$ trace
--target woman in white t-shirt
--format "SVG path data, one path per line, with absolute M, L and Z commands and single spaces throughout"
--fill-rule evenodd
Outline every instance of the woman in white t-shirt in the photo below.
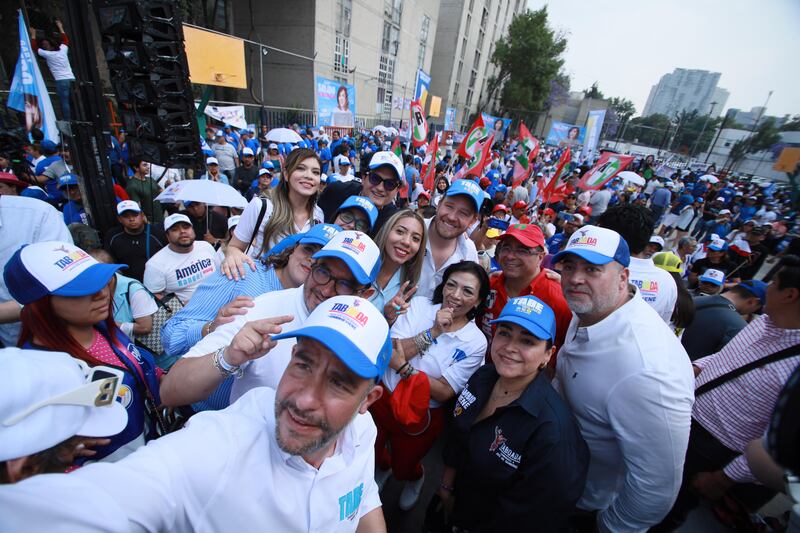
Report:
M 489 293 L 489 277 L 481 266 L 471 261 L 462 261 L 451 265 L 445 270 L 442 281 L 434 292 L 433 298 L 419 297 L 412 299 L 408 312 L 398 318 L 391 330 L 394 348 L 389 367 L 380 380 L 386 394 L 369 408 L 378 430 L 376 441 L 376 458 L 379 486 L 388 478 L 390 469 L 396 479 L 406 482 L 399 501 L 400 509 L 409 510 L 416 504 L 424 481 L 424 472 L 420 461 L 430 450 L 444 426 L 445 415 L 441 405 L 460 393 L 469 378 L 483 364 L 487 346 L 486 338 L 473 320 L 480 306 Z M 408 411 L 407 402 L 398 399 L 407 395 L 409 388 L 414 388 L 413 398 L 427 403 L 428 409 L 417 422 L 409 421 L 402 412 L 398 417 L 398 409 Z M 425 405 L 416 406 L 424 410 Z
M 238 279 L 246 275 L 244 264 L 247 263 L 252 271 L 256 270 L 255 261 L 287 235 L 308 231 L 314 225 L 322 222 L 324 217 L 322 211 L 316 204 L 320 188 L 321 160 L 313 150 L 304 148 L 297 148 L 286 157 L 284 177 L 272 191 L 270 198 L 253 198 L 241 215 L 228 246 L 221 270 L 229 279 Z

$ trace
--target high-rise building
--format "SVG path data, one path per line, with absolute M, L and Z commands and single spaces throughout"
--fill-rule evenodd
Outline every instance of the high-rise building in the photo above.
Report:
M 707 114 L 711 112 L 712 116 L 720 116 L 729 96 L 729 91 L 716 87 L 721 74 L 703 70 L 678 68 L 671 73 L 664 75 L 657 84 L 652 87 L 643 111 L 642 115 L 664 114 L 672 118 L 682 111 L 690 112 L 694 110 L 701 114 Z M 712 108 L 711 102 L 715 103 Z
M 487 84 L 495 69 L 490 62 L 495 42 L 507 33 L 508 26 L 515 15 L 525 9 L 526 3 L 521 0 L 442 0 L 440 4 L 431 71 L 431 93 L 442 97 L 442 117 L 431 119 L 434 124 L 442 124 L 445 110 L 449 107 L 456 109 L 456 128 L 468 128 L 470 116 L 477 112 L 481 97 L 487 89 Z

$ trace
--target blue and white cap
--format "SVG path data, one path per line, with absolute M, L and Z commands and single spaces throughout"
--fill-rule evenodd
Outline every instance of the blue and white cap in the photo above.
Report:
M 362 196 L 354 196 L 356 195 L 348 197 L 341 205 L 337 211 L 337 213 L 341 210 L 354 207 L 363 210 L 367 215 L 370 222 L 370 228 L 374 228 L 374 226 L 378 216 L 378 209 L 369 198 Z
M 328 348 L 355 373 L 364 379 L 374 379 L 382 376 L 388 366 L 392 350 L 388 324 L 378 309 L 367 300 L 356 296 L 335 296 L 319 304 L 298 329 L 272 336 L 273 341 L 285 338 L 304 337 L 316 340 Z
M 711 241 L 708 245 L 708 250 L 717 251 L 724 251 L 727 247 L 727 243 L 724 239 L 720 238 L 716 238 L 711 240 Z
M 311 229 L 306 232 L 289 235 L 285 237 L 266 253 L 269 256 L 277 254 L 299 243 L 317 244 L 323 246 L 327 244 L 335 234 L 341 231 L 340 226 L 333 224 L 316 224 Z
M 602 265 L 615 261 L 628 268 L 630 262 L 630 252 L 626 241 L 621 235 L 611 229 L 588 225 L 575 231 L 564 249 L 553 257 L 553 264 L 557 263 L 569 254 L 574 254 L 593 264 Z
M 458 195 L 466 195 L 473 201 L 476 211 L 480 211 L 481 206 L 484 200 L 484 192 L 476 182 L 468 179 L 458 179 L 452 183 L 445 194 L 446 197 Z
M 722 286 L 725 281 L 725 273 L 719 270 L 715 269 L 707 269 L 699 278 L 699 282 L 706 282 L 711 283 L 717 286 Z
M 77 175 L 70 173 L 62 175 L 58 179 L 58 188 L 60 189 L 72 185 L 78 185 Z
M 375 153 L 370 160 L 369 167 L 372 170 L 382 167 L 387 167 L 392 169 L 398 180 L 404 180 L 404 167 L 402 162 L 397 155 L 390 151 L 381 151 Z
M 127 266 L 123 264 L 101 264 L 86 252 L 72 244 L 56 241 L 46 241 L 25 245 L 17 250 L 5 266 L 3 275 L 7 287 L 12 297 L 18 302 L 25 305 L 48 295 L 75 297 L 95 294 L 106 286 L 116 271 Z
M 503 308 L 500 315 L 497 319 L 490 321 L 490 324 L 505 322 L 517 324 L 539 339 L 555 341 L 556 321 L 554 313 L 550 307 L 539 299 L 533 296 L 522 296 L 511 299 Z
M 119 202 L 116 207 L 118 215 L 121 215 L 127 211 L 138 213 L 142 212 L 141 208 L 137 202 L 130 200 L 124 200 Z
M 344 262 L 351 271 L 356 280 L 363 285 L 369 284 L 375 281 L 381 265 L 379 248 L 367 234 L 357 231 L 347 230 L 338 233 L 319 251 L 312 257 L 316 259 L 327 257 L 338 258 Z

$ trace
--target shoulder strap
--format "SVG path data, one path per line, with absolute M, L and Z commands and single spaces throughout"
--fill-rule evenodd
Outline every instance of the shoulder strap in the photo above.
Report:
M 722 375 L 702 385 L 695 390 L 695 398 L 725 383 L 753 370 L 784 359 L 798 355 L 800 355 L 800 344 L 798 344 L 751 362 Z
M 252 234 L 247 247 L 244 253 L 247 254 L 249 251 L 257 235 L 266 212 L 267 205 L 267 201 L 264 197 L 260 198 L 261 202 L 261 208 Z
M 146 260 L 150 260 L 150 225 L 148 222 L 146 225 Z

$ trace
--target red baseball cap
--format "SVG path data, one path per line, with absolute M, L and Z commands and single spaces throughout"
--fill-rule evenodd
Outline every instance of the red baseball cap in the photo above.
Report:
M 28 187 L 28 183 L 20 180 L 13 174 L 5 172 L 0 172 L 0 182 L 6 183 L 10 185 L 14 186 L 19 190 L 23 189 Z
M 512 207 L 512 209 L 526 209 L 528 204 L 525 201 L 522 200 L 515 202 Z
M 507 212 L 508 210 L 508 208 L 503 204 L 498 204 L 493 208 L 492 213 L 497 213 L 495 212 L 502 211 Z
M 491 180 L 487 177 L 482 177 L 479 182 L 479 186 L 483 189 L 485 189 L 491 184 Z
M 545 208 L 542 212 L 543 215 L 554 216 L 556 215 L 555 211 L 551 208 Z
M 545 246 L 545 238 L 540 228 L 533 224 L 513 224 L 501 235 L 497 238 L 502 239 L 512 237 L 519 241 L 523 246 L 533 248 L 538 246 L 543 247 Z

